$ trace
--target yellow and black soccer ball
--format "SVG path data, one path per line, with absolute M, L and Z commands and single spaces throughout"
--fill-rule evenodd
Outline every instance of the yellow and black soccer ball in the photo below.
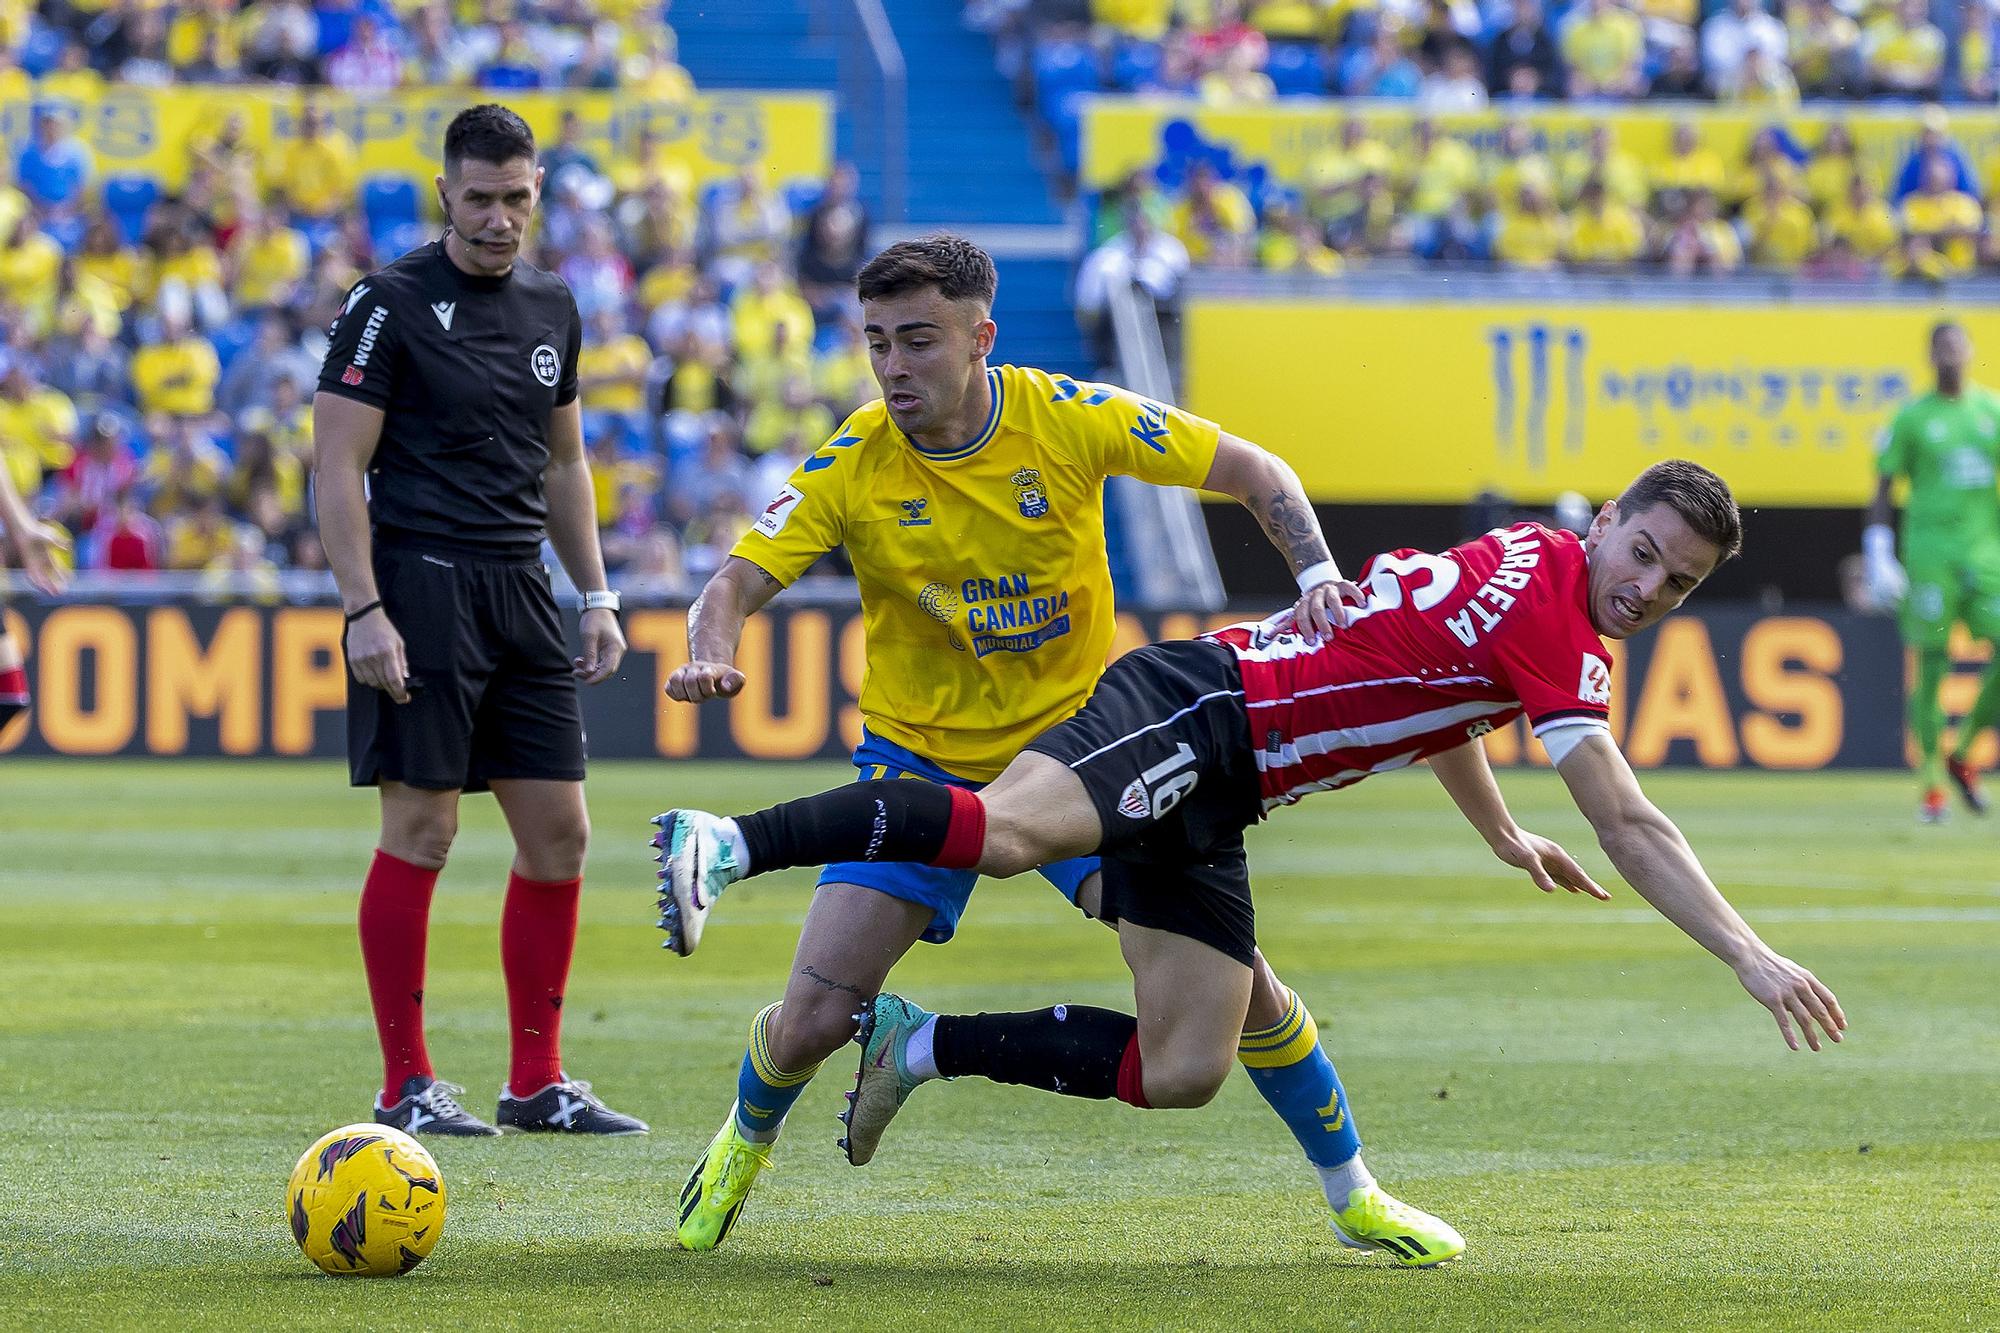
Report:
M 336 1276 L 395 1276 L 409 1271 L 431 1253 L 441 1233 L 446 1209 L 445 1185 L 432 1155 L 410 1135 L 386 1125 L 359 1123 L 333 1130 L 308 1148 L 292 1172 L 284 1200 L 291 1233 L 306 1257 L 323 1271 Z

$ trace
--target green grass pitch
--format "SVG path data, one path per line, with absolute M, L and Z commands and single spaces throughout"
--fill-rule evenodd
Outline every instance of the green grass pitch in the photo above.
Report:
M 1384 1184 L 1460 1226 L 1470 1249 L 1456 1266 L 1416 1273 L 1340 1249 L 1293 1143 L 1240 1076 L 1209 1109 L 1150 1113 L 967 1081 L 920 1092 L 869 1169 L 848 1168 L 833 1146 L 846 1056 L 803 1098 L 777 1160 L 725 1249 L 695 1256 L 670 1248 L 674 1193 L 728 1106 L 748 1017 L 779 990 L 812 879 L 801 871 L 735 888 L 690 961 L 657 948 L 645 819 L 667 803 L 747 808 L 847 778 L 838 766 L 598 765 L 589 788 L 597 831 L 565 1031 L 570 1069 L 655 1126 L 650 1139 L 596 1142 L 517 1138 L 436 1146 L 450 1191 L 446 1235 L 410 1278 L 372 1283 L 321 1278 L 292 1247 L 279 1204 L 290 1163 L 323 1130 L 364 1117 L 378 1070 L 353 926 L 355 894 L 372 843 L 373 802 L 331 765 L 4 762 L 0 783 L 0 1327 L 871 1327 L 1919 1329 L 2000 1327 L 1995 1255 L 2000 1246 L 2000 822 L 1917 828 L 1912 783 L 1896 775 L 1654 775 L 1647 783 L 1755 926 L 1838 990 L 1854 1026 L 1843 1048 L 1794 1056 L 1732 977 L 1621 886 L 1613 904 L 1546 898 L 1487 856 L 1424 773 L 1394 775 L 1284 813 L 1253 836 L 1261 932 L 1269 956 L 1315 1010 Z M 919 950 L 894 977 L 916 999 L 953 1010 L 1130 1001 L 1110 931 L 1078 919 L 1037 878 L 983 886 L 956 944 Z M 433 1058 L 487 1110 L 505 1071 L 496 924 L 508 844 L 492 802 L 472 797 L 435 906 L 428 991 Z M 1553 777 L 1503 776 L 1522 822 L 1604 865 Z

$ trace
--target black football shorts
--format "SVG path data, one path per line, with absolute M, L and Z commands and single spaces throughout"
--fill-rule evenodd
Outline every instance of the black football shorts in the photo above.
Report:
M 1200 941 L 1249 966 L 1257 943 L 1243 830 L 1261 818 L 1260 788 L 1235 656 L 1226 646 L 1205 639 L 1156 644 L 1128 654 L 1109 667 L 1081 711 L 1024 747 L 1062 761 L 1082 780 L 1102 823 L 1102 918 L 1155 928 Z
M 411 700 L 399 706 L 384 692 L 362 686 L 349 675 L 347 722 L 351 783 L 365 787 L 386 779 L 425 789 L 483 791 L 492 779 L 583 780 L 585 768 L 584 736 L 577 688 L 546 569 L 539 563 L 496 562 L 400 546 L 376 548 L 373 564 L 384 609 L 405 641 Z

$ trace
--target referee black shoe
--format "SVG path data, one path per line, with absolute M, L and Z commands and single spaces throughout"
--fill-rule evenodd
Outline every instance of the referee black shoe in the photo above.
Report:
M 509 1087 L 502 1087 L 495 1121 L 504 1131 L 585 1134 L 612 1136 L 640 1135 L 650 1133 L 649 1126 L 637 1118 L 614 1111 L 592 1093 L 590 1083 L 565 1078 L 526 1098 L 516 1097 Z
M 377 1099 L 374 1117 L 376 1123 L 392 1126 L 410 1134 L 471 1137 L 497 1135 L 501 1131 L 469 1114 L 457 1101 L 455 1096 L 465 1091 L 462 1087 L 422 1075 L 414 1075 L 402 1084 L 400 1100 L 385 1109 Z

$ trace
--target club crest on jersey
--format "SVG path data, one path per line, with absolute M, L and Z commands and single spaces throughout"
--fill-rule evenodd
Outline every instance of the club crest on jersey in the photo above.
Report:
M 1039 518 L 1049 514 L 1048 494 L 1037 469 L 1021 468 L 1011 478 L 1019 511 L 1024 518 Z
M 540 344 L 534 350 L 531 357 L 531 368 L 538 381 L 546 387 L 555 387 L 560 377 L 561 364 L 559 355 L 553 347 L 547 344 Z
M 1578 691 L 1578 698 L 1588 704 L 1609 706 L 1611 689 L 1610 667 L 1604 660 L 1593 654 L 1584 653 L 1582 663 L 1582 669 Z
M 929 503 L 925 497 L 901 501 L 900 506 L 904 512 L 904 517 L 898 520 L 900 526 L 906 528 L 928 526 L 932 520 L 924 515 Z
M 1120 814 L 1136 820 L 1146 819 L 1151 809 L 1143 780 L 1136 778 L 1122 791 L 1117 808 Z

